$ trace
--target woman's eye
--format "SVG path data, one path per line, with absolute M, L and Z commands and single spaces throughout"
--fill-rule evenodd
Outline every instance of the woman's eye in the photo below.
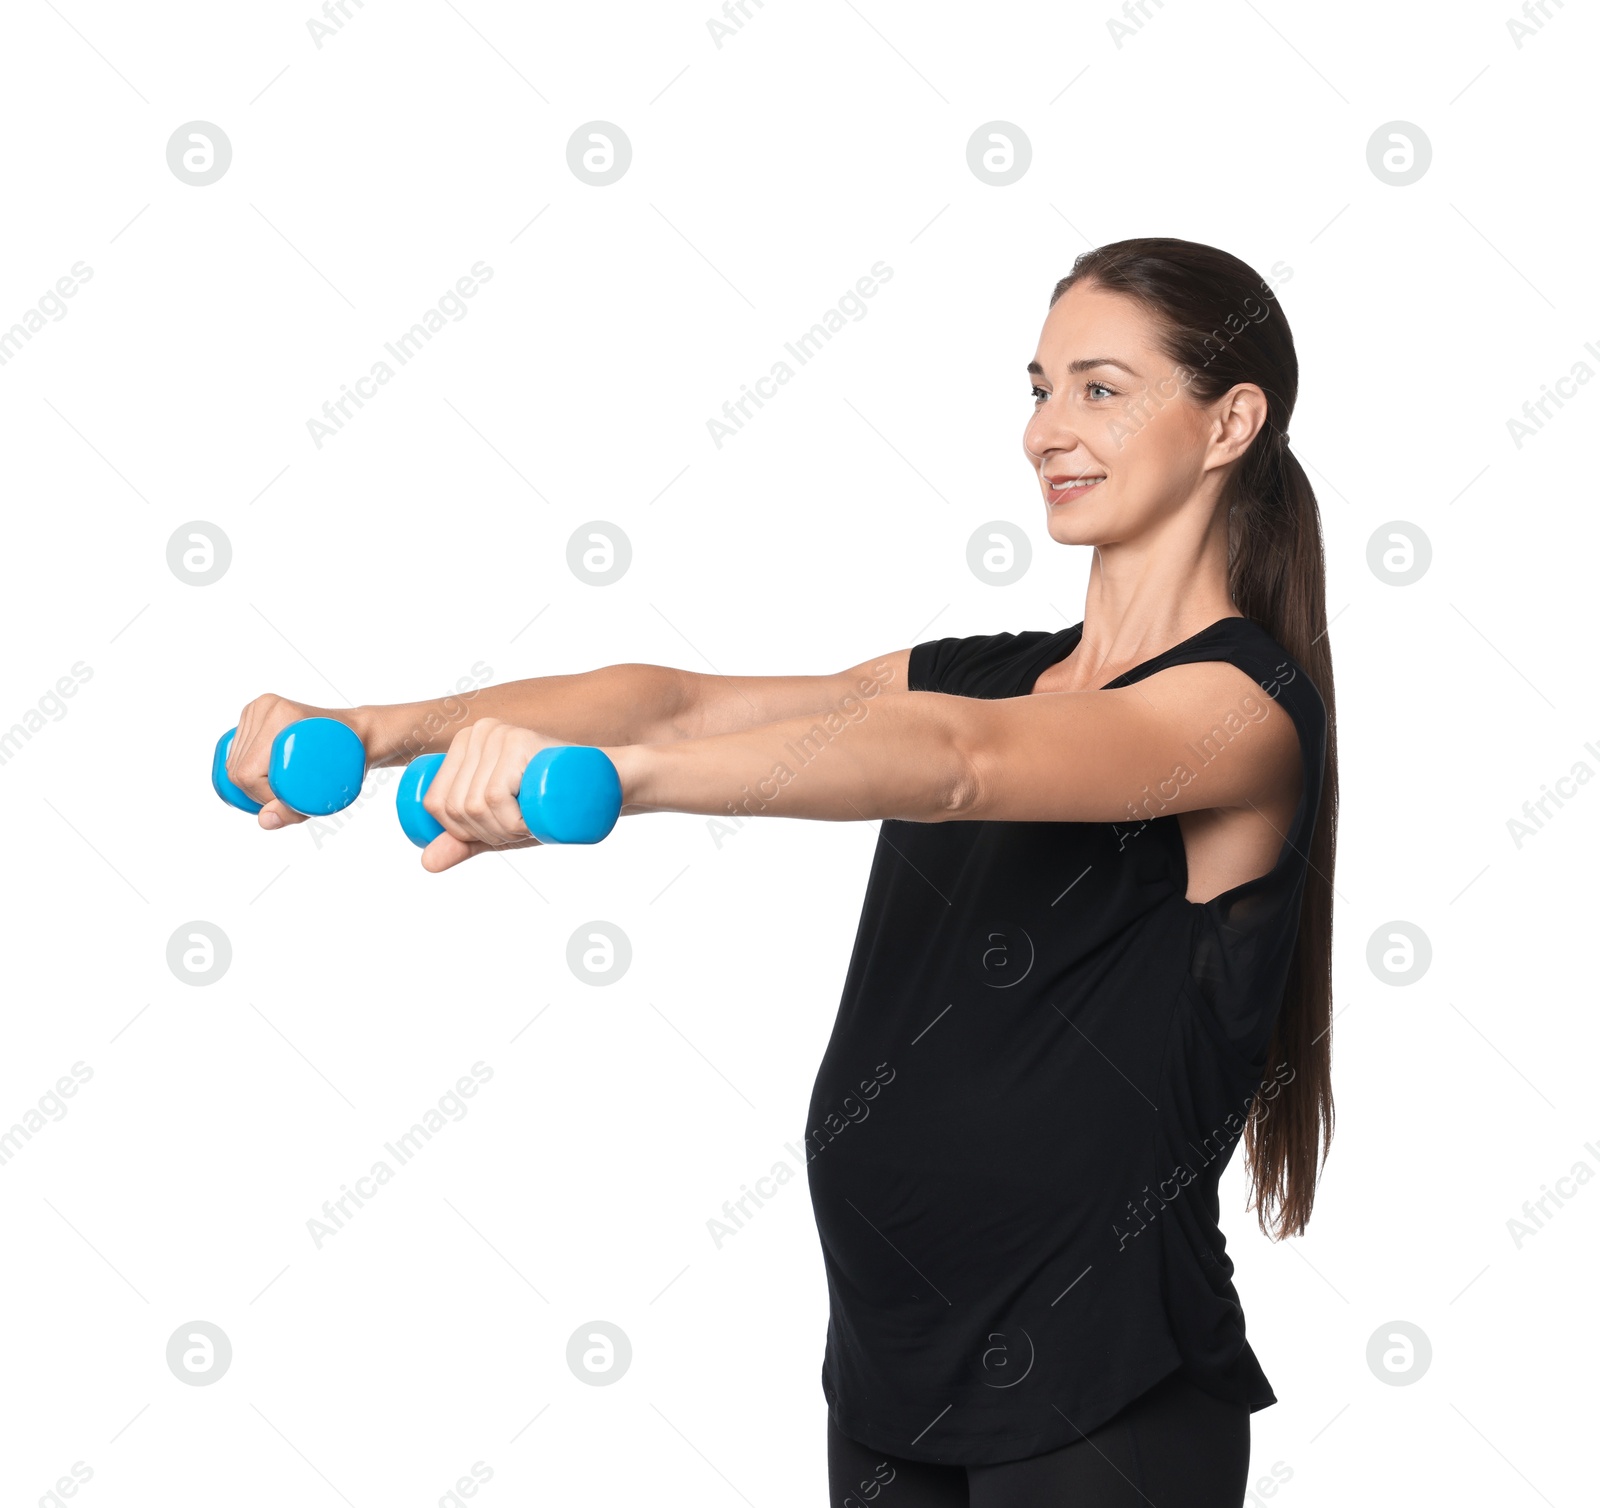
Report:
M 1114 390 L 1102 383 L 1091 380 L 1084 387 L 1089 396 L 1094 397 L 1096 389 L 1107 396 L 1115 396 Z
M 1041 403 L 1047 400 L 1050 395 L 1045 390 L 1035 385 L 1031 390 L 1032 396 L 1036 406 Z

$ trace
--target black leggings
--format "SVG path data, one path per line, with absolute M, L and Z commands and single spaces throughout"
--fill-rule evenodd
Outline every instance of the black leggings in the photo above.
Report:
M 1176 1372 L 1083 1438 L 1045 1454 L 993 1465 L 963 1466 L 909 1461 L 875 1450 L 845 1436 L 829 1416 L 827 1441 L 831 1508 L 1240 1508 L 1246 1494 L 1250 1451 L 1250 1415 L 1246 1406 L 1225 1404 L 1199 1388 Z

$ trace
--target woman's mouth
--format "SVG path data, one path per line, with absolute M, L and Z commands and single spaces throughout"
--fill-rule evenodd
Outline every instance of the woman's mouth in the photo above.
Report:
M 1107 479 L 1103 474 L 1078 477 L 1047 477 L 1052 502 L 1074 499 L 1080 497 Z

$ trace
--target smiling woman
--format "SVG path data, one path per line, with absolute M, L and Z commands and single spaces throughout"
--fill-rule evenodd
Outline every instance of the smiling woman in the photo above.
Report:
M 809 1125 L 858 1092 L 864 1064 L 893 1064 L 896 1095 L 807 1165 L 831 1305 L 823 1373 L 833 1502 L 893 1479 L 898 1508 L 1059 1501 L 1094 1508 L 1134 1501 L 1237 1508 L 1248 1468 L 1250 1413 L 1276 1400 L 1249 1343 L 1220 1224 L 1219 1178 L 1242 1143 L 1261 1227 L 1279 1238 L 1304 1231 L 1333 1122 L 1329 1066 L 1331 909 L 1337 776 L 1319 519 L 1311 485 L 1285 443 L 1299 375 L 1290 329 L 1269 284 L 1229 253 L 1185 241 L 1147 238 L 1089 251 L 1057 286 L 1028 370 L 1034 393 L 1022 440 L 1053 540 L 1093 551 L 1081 623 L 940 639 L 888 652 L 832 675 L 724 678 L 637 663 L 482 688 L 424 800 L 443 829 L 422 858 L 437 873 L 482 853 L 533 844 L 516 801 L 523 770 L 542 748 L 574 741 L 600 748 L 619 773 L 624 815 L 656 811 L 882 823 L 836 1023 L 813 1087 Z M 265 785 L 265 752 L 287 713 L 266 699 L 241 715 L 229 777 L 264 805 L 262 825 L 295 822 Z M 374 764 L 396 762 L 428 704 L 347 711 Z

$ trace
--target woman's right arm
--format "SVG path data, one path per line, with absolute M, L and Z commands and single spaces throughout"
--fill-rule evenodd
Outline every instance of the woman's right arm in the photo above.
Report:
M 673 741 L 735 731 L 810 713 L 848 709 L 854 700 L 905 689 L 910 649 L 898 650 L 834 674 L 757 677 L 710 675 L 650 664 L 624 663 L 581 673 L 530 678 L 412 703 L 333 709 L 302 704 L 271 693 L 257 698 L 243 709 L 227 763 L 228 778 L 263 806 L 264 827 L 304 820 L 273 798 L 266 779 L 272 741 L 285 725 L 304 717 L 325 716 L 347 722 L 361 738 L 370 768 L 405 764 L 425 753 L 447 751 L 456 732 L 480 718 L 494 718 L 565 742 L 612 746 Z

